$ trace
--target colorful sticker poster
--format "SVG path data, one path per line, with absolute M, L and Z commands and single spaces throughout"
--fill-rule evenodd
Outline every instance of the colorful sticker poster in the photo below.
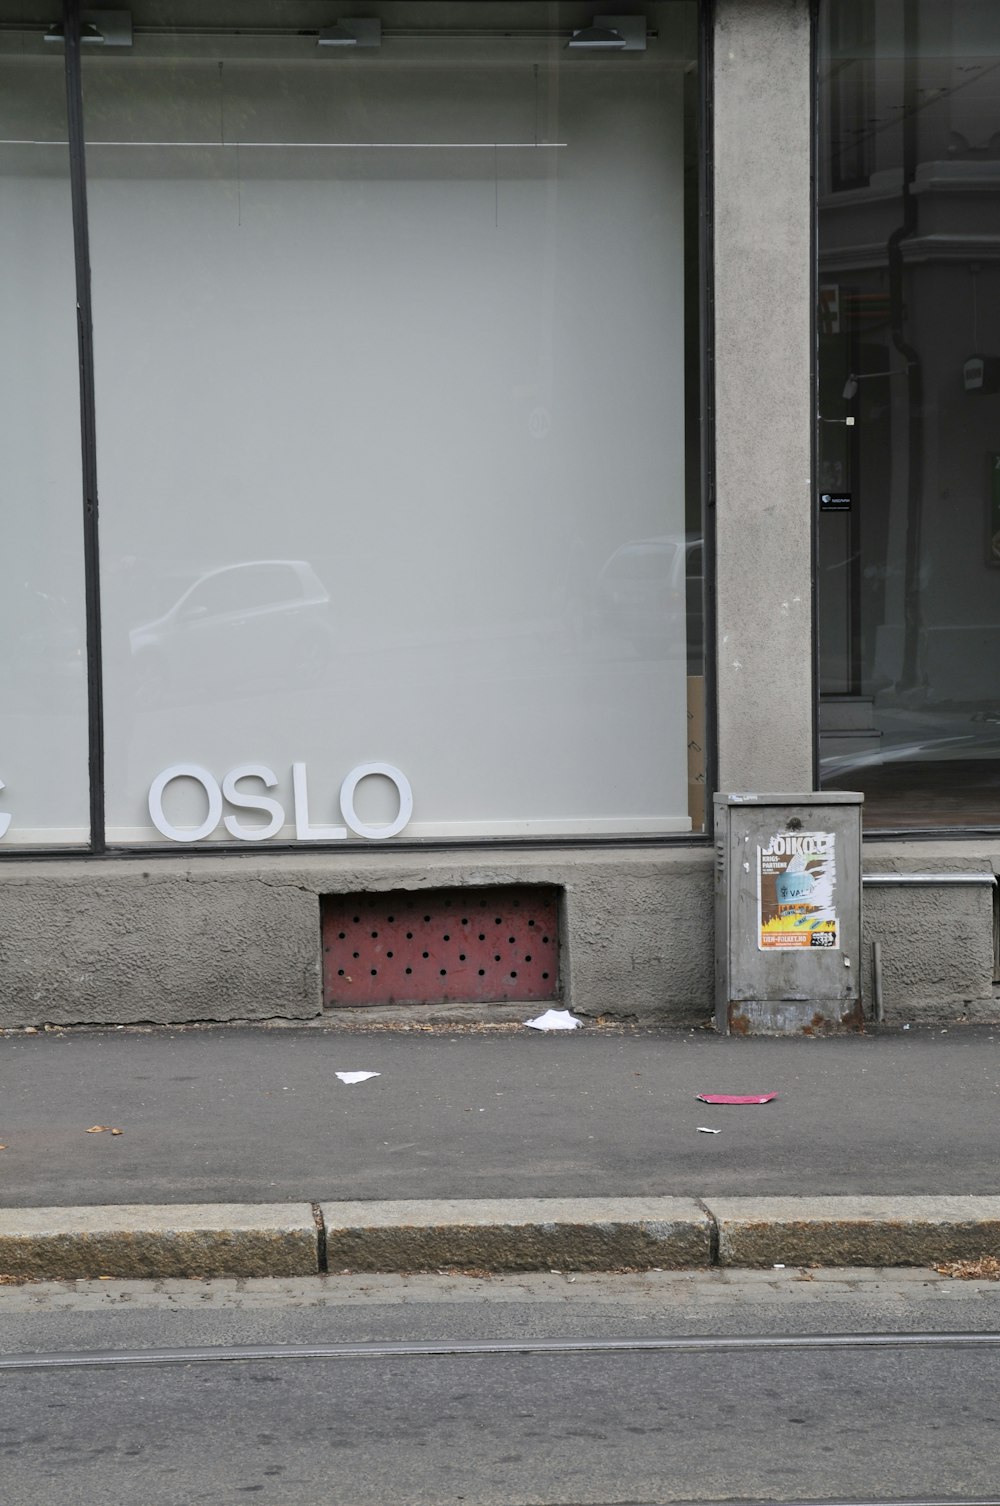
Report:
M 840 948 L 839 922 L 835 907 L 836 858 L 834 832 L 786 832 L 772 834 L 766 847 L 758 847 L 758 949 Z

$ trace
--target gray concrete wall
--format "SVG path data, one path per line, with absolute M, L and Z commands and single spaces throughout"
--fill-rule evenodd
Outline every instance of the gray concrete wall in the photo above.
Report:
M 809 0 L 717 0 L 714 42 L 714 258 L 719 787 L 724 790 L 812 789 L 811 470 L 812 403 L 810 357 L 812 337 L 811 244 L 811 53 Z
M 863 973 L 865 999 L 872 1007 L 873 942 L 881 942 L 884 1010 L 887 1022 L 1000 1017 L 1000 1000 L 994 982 L 994 888 L 990 884 L 960 885 L 933 883 L 926 885 L 866 885 L 864 891 L 864 930 Z M 1000 844 L 951 841 L 867 843 L 864 866 L 865 874 L 940 875 L 960 873 L 993 874 L 1000 872 Z
M 3 865 L 0 886 L 0 1026 L 46 1023 L 111 1023 L 318 1017 L 321 1012 L 320 898 L 321 894 L 533 882 L 556 885 L 564 891 L 561 970 L 565 1002 L 582 1015 L 667 1019 L 679 1023 L 702 1020 L 710 1013 L 712 997 L 712 859 L 704 848 L 661 851 L 536 851 L 459 857 L 446 854 L 285 855 L 187 859 L 14 862 Z
M 661 850 L 551 850 L 489 854 L 255 855 L 243 857 L 26 861 L 5 863 L 0 874 L 0 1028 L 20 1025 L 319 1018 L 321 1007 L 320 895 L 325 894 L 532 882 L 555 885 L 563 890 L 561 973 L 565 1002 L 580 1015 L 692 1025 L 710 1019 L 714 1002 L 712 853 L 702 847 Z M 888 1021 L 1000 1016 L 993 984 L 993 903 L 991 886 L 865 888 L 863 961 L 865 1007 L 871 1011 L 871 943 L 882 941 L 886 1012 Z M 865 872 L 1000 872 L 1000 844 L 949 842 L 865 843 Z

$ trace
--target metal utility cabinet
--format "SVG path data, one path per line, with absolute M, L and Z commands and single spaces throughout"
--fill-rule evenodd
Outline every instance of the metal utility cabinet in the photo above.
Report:
M 832 791 L 800 795 L 725 793 L 715 795 L 716 869 L 716 1025 L 725 1034 L 807 1034 L 860 1028 L 863 1019 L 861 985 L 861 793 Z

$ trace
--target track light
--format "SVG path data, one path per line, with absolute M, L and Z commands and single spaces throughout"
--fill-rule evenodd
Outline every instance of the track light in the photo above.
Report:
M 319 31 L 316 45 L 341 49 L 356 48 L 377 48 L 381 46 L 381 21 L 377 19 L 355 18 L 342 18 L 336 24 Z
M 127 10 L 83 11 L 80 24 L 80 40 L 82 45 L 114 47 L 132 47 L 133 41 L 132 14 Z M 47 28 L 44 37 L 46 43 L 63 43 L 65 39 L 64 23 L 60 21 Z
M 574 31 L 566 46 L 572 50 L 607 51 L 646 51 L 647 26 L 645 16 L 595 16 L 591 26 Z

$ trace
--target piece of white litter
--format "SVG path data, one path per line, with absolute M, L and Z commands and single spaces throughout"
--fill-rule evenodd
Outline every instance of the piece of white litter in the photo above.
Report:
M 339 1071 L 334 1074 L 338 1079 L 347 1084 L 356 1084 L 381 1075 L 380 1073 L 368 1071 L 357 1071 L 341 1072 Z
M 565 1030 L 571 1030 L 580 1026 L 583 1022 L 575 1017 L 567 1010 L 557 1010 L 549 1009 L 545 1013 L 534 1019 L 524 1022 L 527 1027 L 544 1031 Z
M 773 1269 L 779 1270 L 786 1268 L 785 1264 L 781 1263 L 773 1264 Z
M 698 1132 L 715 1135 L 721 1132 L 719 1129 L 702 1126 L 697 1127 Z

